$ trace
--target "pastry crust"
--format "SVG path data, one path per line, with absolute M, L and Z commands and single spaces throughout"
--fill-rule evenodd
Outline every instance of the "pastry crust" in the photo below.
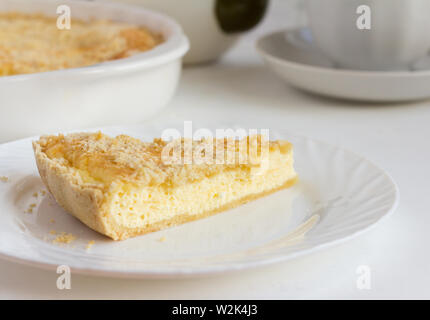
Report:
M 65 167 L 59 166 L 44 153 L 39 143 L 33 141 L 33 146 L 36 162 L 40 176 L 45 185 L 54 197 L 58 204 L 85 224 L 100 233 L 105 234 L 116 240 L 122 239 L 112 229 L 112 224 L 107 221 L 107 219 L 100 210 L 103 199 L 103 194 L 101 190 L 85 185 L 79 183 L 79 178 L 71 174 Z

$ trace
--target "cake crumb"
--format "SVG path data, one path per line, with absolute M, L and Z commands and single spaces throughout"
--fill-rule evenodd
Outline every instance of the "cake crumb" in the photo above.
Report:
M 160 242 L 165 242 L 166 241 L 166 237 L 164 236 L 160 238 L 157 240 Z
M 5 176 L 0 176 L 0 181 L 5 183 L 9 181 L 9 178 Z
M 95 241 L 93 240 L 91 240 L 87 243 L 86 248 L 87 250 L 91 248 L 95 243 Z
M 31 203 L 28 208 L 25 212 L 26 213 L 32 213 L 34 208 L 37 206 L 35 203 Z
M 49 223 L 50 222 L 52 224 L 56 223 L 55 222 L 55 220 L 54 219 L 50 219 Z
M 73 234 L 64 232 L 61 232 L 53 241 L 53 243 L 61 243 L 68 244 L 75 240 L 76 240 L 76 238 Z
M 44 190 L 43 190 L 40 192 L 42 196 L 45 196 L 46 195 L 46 191 Z
M 50 234 L 52 235 L 55 235 L 56 233 L 56 231 L 54 230 L 50 230 Z
M 34 192 L 32 196 L 36 198 L 38 197 L 38 192 Z

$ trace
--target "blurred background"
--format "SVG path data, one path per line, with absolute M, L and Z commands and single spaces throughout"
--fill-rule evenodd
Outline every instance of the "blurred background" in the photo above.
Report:
M 258 30 L 261 24 L 265 25 L 265 32 L 282 28 L 305 25 L 306 19 L 303 0 L 284 0 L 280 1 L 260 0 L 181 0 L 179 6 L 176 0 L 109 0 L 114 2 L 139 5 L 165 13 L 176 19 L 182 26 L 191 43 L 191 49 L 183 61 L 187 64 L 192 64 L 210 62 L 220 57 L 231 48 L 235 46 L 242 36 L 246 36 L 246 32 L 254 30 L 254 38 L 262 34 Z M 278 21 L 285 21 L 281 26 Z

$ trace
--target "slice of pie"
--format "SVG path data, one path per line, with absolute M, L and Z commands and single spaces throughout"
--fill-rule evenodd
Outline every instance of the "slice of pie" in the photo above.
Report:
M 294 184 L 297 178 L 293 165 L 293 156 L 292 145 L 285 141 L 268 141 L 259 135 L 248 137 L 241 140 L 229 139 L 204 139 L 197 141 L 184 139 L 174 140 L 169 142 L 157 139 L 149 143 L 124 135 L 113 138 L 99 132 L 52 136 L 43 136 L 33 144 L 37 165 L 42 179 L 59 204 L 67 211 L 91 228 L 115 240 L 120 240 L 173 226 L 205 217 L 236 206 Z

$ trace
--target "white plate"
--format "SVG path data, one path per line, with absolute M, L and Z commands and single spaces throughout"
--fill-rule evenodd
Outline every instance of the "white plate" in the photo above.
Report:
M 296 186 L 214 216 L 170 229 L 118 242 L 112 241 L 91 230 L 61 209 L 50 195 L 41 196 L 40 192 L 44 187 L 39 177 L 33 156 L 30 138 L 0 145 L 0 176 L 9 176 L 9 182 L 0 182 L 0 256 L 15 261 L 52 269 L 59 265 L 68 265 L 76 273 L 140 278 L 161 277 L 180 277 L 212 274 L 265 265 L 290 259 L 343 241 L 357 235 L 373 226 L 393 211 L 397 204 L 398 194 L 396 185 L 385 172 L 368 161 L 350 152 L 310 139 L 296 136 L 282 130 L 275 132 L 271 130 L 270 139 L 286 139 L 294 143 L 296 166 L 300 179 Z M 160 135 L 164 126 L 143 126 L 111 127 L 102 131 L 112 135 L 123 133 L 147 140 Z M 73 233 L 77 238 L 73 243 L 59 245 L 51 242 L 55 237 L 50 231 Z M 25 213 L 31 203 L 37 203 L 32 213 Z M 89 240 L 95 240 L 95 244 L 87 251 L 86 246 Z M 32 195 L 39 191 L 38 198 Z
M 298 88 L 318 94 L 338 98 L 367 101 L 385 102 L 406 101 L 430 98 L 430 70 L 425 70 L 386 72 L 358 71 L 337 68 L 332 61 L 322 54 L 314 44 L 308 28 L 285 30 L 266 35 L 257 41 L 257 49 L 270 69 L 282 79 Z M 428 60 L 424 59 L 416 63 L 417 68 L 428 68 Z

